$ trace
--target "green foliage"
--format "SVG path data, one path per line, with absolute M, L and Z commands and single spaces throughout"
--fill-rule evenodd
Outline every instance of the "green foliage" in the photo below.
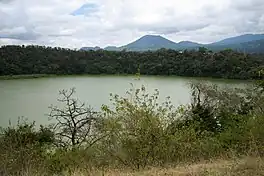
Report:
M 0 75 L 17 75 L 40 74 L 64 75 L 65 74 L 136 74 L 140 68 L 140 74 L 145 75 L 174 75 L 181 76 L 204 77 L 226 78 L 239 79 L 260 79 L 264 77 L 255 76 L 261 67 L 262 68 L 264 64 L 263 55 L 247 55 L 230 50 L 226 50 L 215 53 L 210 52 L 205 48 L 201 48 L 197 51 L 190 51 L 186 50 L 182 53 L 174 50 L 161 49 L 156 51 L 137 52 L 113 51 L 97 50 L 99 51 L 76 51 L 67 49 L 36 46 L 4 46 L 0 48 Z
M 196 131 L 199 133 L 202 132 L 207 131 L 215 133 L 218 131 L 219 131 L 219 125 L 218 120 L 215 115 L 214 112 L 214 108 L 211 104 L 206 95 L 202 95 L 202 87 L 199 85 L 193 85 L 191 86 L 192 90 L 192 95 L 191 112 L 190 119 L 188 119 L 188 123 L 193 122 L 197 123 Z
M 159 98 L 159 93 L 156 89 L 152 95 L 147 93 L 145 87 L 143 86 L 140 88 L 132 89 L 127 93 L 128 97 L 120 97 L 117 95 L 112 95 L 112 99 L 114 107 L 114 111 L 105 105 L 103 109 L 107 120 L 115 123 L 115 129 L 112 136 L 109 136 L 104 144 L 108 144 L 104 148 L 109 153 L 121 160 L 124 165 L 132 165 L 136 168 L 140 168 L 150 164 L 159 163 L 159 158 L 161 154 L 161 149 L 165 147 L 166 137 L 164 133 L 170 119 L 174 117 L 173 107 L 168 97 L 167 101 L 161 104 L 158 102 Z
M 29 123 L 25 121 L 21 122 L 19 121 L 16 127 L 10 126 L 6 128 L 2 128 L 1 132 L 0 141 L 0 145 L 1 149 L 0 154 L 0 171 L 1 175 L 21 175 L 25 172 L 32 169 L 35 171 L 45 168 L 46 155 L 46 151 L 53 142 L 54 140 L 54 135 L 49 129 L 42 126 L 36 131 L 34 123 Z
M 192 98 L 192 102 L 190 106 L 182 106 L 176 109 L 171 105 L 169 99 L 163 104 L 158 104 L 158 91 L 151 95 L 147 94 L 145 88 L 137 89 L 131 89 L 128 93 L 128 97 L 121 97 L 117 95 L 112 95 L 114 111 L 106 106 L 102 107 L 107 120 L 111 125 L 113 131 L 112 136 L 107 139 L 103 148 L 115 158 L 118 163 L 135 168 L 139 168 L 151 165 L 163 165 L 167 163 L 172 163 L 194 161 L 198 161 L 202 159 L 208 159 L 220 156 L 239 155 L 244 155 L 252 150 L 262 154 L 260 149 L 263 144 L 263 140 L 259 137 L 262 133 L 258 127 L 264 127 L 263 122 L 258 121 L 263 118 L 263 113 L 257 113 L 257 107 L 248 108 L 245 104 L 249 105 L 256 101 L 254 97 L 259 95 L 249 94 L 247 89 L 238 91 L 238 90 L 221 89 L 214 86 L 210 86 L 200 84 L 196 85 L 192 85 L 193 91 Z M 258 143 L 253 146 L 257 138 Z M 262 116 L 256 117 L 257 114 Z M 250 132 L 254 129 L 254 133 Z
M 207 48 L 203 47 L 199 47 L 199 50 L 198 51 L 203 54 L 204 54 L 209 50 Z
M 50 144 L 54 142 L 53 134 L 49 129 L 42 126 L 40 127 L 39 131 L 35 131 L 35 123 L 19 122 L 16 127 L 12 127 L 12 126 L 5 128 L 4 127 L 1 131 L 1 137 L 2 135 L 1 141 L 4 142 L 10 142 L 11 145 L 12 143 L 12 147 L 17 148 L 25 146 L 35 145 L 39 145 L 41 147 L 47 144 Z

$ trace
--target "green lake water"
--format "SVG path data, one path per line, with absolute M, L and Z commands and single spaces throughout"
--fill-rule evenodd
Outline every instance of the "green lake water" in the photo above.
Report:
M 165 99 L 165 97 L 170 96 L 172 101 L 175 106 L 188 103 L 190 102 L 190 89 L 188 83 L 196 81 L 201 82 L 207 82 L 225 86 L 242 86 L 248 83 L 244 81 L 222 80 L 195 78 L 174 77 L 154 76 L 142 76 L 139 81 L 132 76 L 66 76 L 64 77 L 53 77 L 30 79 L 0 80 L 0 126 L 4 126 L 8 125 L 9 121 L 13 124 L 17 121 L 18 117 L 24 117 L 31 121 L 36 121 L 37 124 L 49 124 L 48 117 L 46 116 L 50 111 L 48 107 L 52 104 L 56 105 L 58 96 L 59 90 L 75 87 L 77 92 L 76 95 L 79 99 L 92 107 L 96 110 L 100 109 L 102 104 L 110 104 L 110 93 L 125 95 L 126 91 L 131 88 L 131 83 L 133 83 L 135 87 L 145 86 L 148 91 L 152 92 L 157 88 L 160 92 L 161 101 Z

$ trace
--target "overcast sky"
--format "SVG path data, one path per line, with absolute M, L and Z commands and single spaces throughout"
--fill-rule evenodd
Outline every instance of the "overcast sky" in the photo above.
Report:
M 171 40 L 178 42 L 182 40 L 189 40 L 204 43 L 210 43 L 228 37 L 248 33 L 264 33 L 264 0 L 161 0 L 0 0 L 0 45 L 13 44 L 33 44 L 77 48 L 84 46 L 97 46 L 104 47 L 110 45 L 121 46 L 137 39 L 146 34 L 156 34 L 161 35 Z

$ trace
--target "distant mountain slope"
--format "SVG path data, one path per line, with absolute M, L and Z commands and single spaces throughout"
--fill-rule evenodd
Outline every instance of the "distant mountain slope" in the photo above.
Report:
M 237 44 L 223 45 L 213 45 L 206 47 L 214 51 L 218 51 L 226 49 L 230 49 L 235 50 L 239 52 L 252 53 L 264 53 L 264 39 L 260 40 L 259 40 L 247 42 Z
M 264 34 L 246 34 L 244 35 L 238 36 L 225 39 L 218 42 L 213 43 L 210 45 L 225 45 L 236 44 L 248 42 L 259 40 L 260 40 L 264 39 Z
M 176 44 L 179 46 L 177 46 L 179 50 L 180 49 L 182 50 L 187 49 L 200 47 L 205 45 L 201 44 L 189 41 L 182 41 Z
M 111 51 L 120 51 L 121 49 L 115 46 L 108 46 L 104 48 L 104 50 Z
M 190 41 L 182 41 L 178 43 L 176 43 L 161 36 L 157 35 L 148 35 L 144 36 L 133 42 L 128 44 L 121 47 L 109 46 L 105 48 L 104 49 L 104 50 L 113 51 L 119 51 L 123 50 L 132 51 L 138 51 L 157 50 L 162 48 L 178 50 L 192 49 L 196 49 L 200 47 L 205 47 L 211 50 L 216 51 L 227 49 L 231 49 L 243 52 L 252 53 L 264 53 L 264 34 L 248 34 L 244 35 L 228 38 L 215 43 L 207 44 L 206 45 L 197 43 Z M 96 47 L 83 47 L 85 48 L 81 48 L 81 50 L 97 50 L 102 48 Z
M 235 47 L 234 46 L 234 50 L 236 48 L 237 51 L 249 53 L 264 53 L 264 39 L 261 40 L 253 41 L 240 44 L 239 46 Z
M 122 49 L 126 49 L 132 51 L 153 50 L 156 50 L 162 48 L 176 48 L 177 46 L 177 44 L 161 36 L 150 35 L 146 35 L 135 41 L 120 48 Z
M 95 47 L 83 47 L 79 50 L 89 51 L 90 50 L 96 51 L 101 49 L 101 48 L 97 46 Z

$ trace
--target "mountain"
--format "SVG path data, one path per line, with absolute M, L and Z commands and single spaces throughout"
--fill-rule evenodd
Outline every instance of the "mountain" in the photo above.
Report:
M 225 39 L 218 42 L 213 43 L 210 45 L 225 45 L 236 44 L 249 42 L 253 41 L 260 40 L 264 39 L 264 34 L 246 34 L 244 35 L 238 36 Z
M 242 52 L 251 53 L 260 53 L 264 54 L 264 39 L 260 40 L 258 40 L 244 43 L 240 44 L 240 47 L 237 47 L 237 50 Z
M 108 46 L 104 48 L 104 50 L 111 51 L 120 51 L 121 49 L 115 46 Z
M 213 51 L 218 51 L 226 49 L 231 49 L 236 50 L 241 52 L 254 53 L 264 53 L 264 34 L 246 34 L 244 35 L 238 36 L 225 39 L 214 43 L 208 44 L 203 44 L 197 43 L 190 41 L 182 41 L 178 43 L 176 43 L 163 37 L 159 35 L 146 35 L 142 37 L 135 41 L 121 47 L 111 46 L 104 48 L 104 50 L 113 51 L 119 51 L 123 50 L 132 51 L 140 51 L 157 50 L 162 48 L 178 50 L 192 49 L 196 49 L 200 47 L 205 47 Z M 83 47 L 85 48 L 81 48 L 81 50 L 97 50 L 102 48 L 96 47 Z
M 95 47 L 83 47 L 79 50 L 87 51 L 91 51 L 90 50 L 96 51 L 101 49 L 101 48 L 97 46 Z
M 200 47 L 204 45 L 202 44 L 201 44 L 189 41 L 182 41 L 178 43 L 176 44 L 178 44 L 178 48 L 185 49 L 197 47 Z
M 156 50 L 162 48 L 170 48 L 172 49 L 177 47 L 177 44 L 172 41 L 169 40 L 161 36 L 157 35 L 146 35 L 135 41 L 122 47 L 121 48 L 121 49 L 125 49 L 131 51 L 135 51 L 152 50 Z
M 206 48 L 208 48 L 214 51 L 218 51 L 226 49 L 230 49 L 235 50 L 239 52 L 252 53 L 263 53 L 264 55 L 264 39 L 260 40 L 252 41 L 248 42 L 240 43 L 225 45 L 211 45 Z

